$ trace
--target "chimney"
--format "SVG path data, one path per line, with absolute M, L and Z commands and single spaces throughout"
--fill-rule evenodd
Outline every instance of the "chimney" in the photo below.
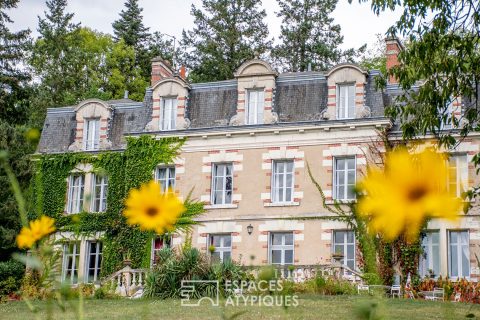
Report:
M 180 69 L 180 77 L 185 80 L 186 78 L 186 69 L 185 65 L 182 65 Z
M 402 44 L 398 38 L 394 37 L 390 37 L 385 39 L 386 45 L 386 67 L 387 71 L 388 71 L 395 66 L 397 66 L 399 63 L 398 59 L 398 55 L 404 48 Z M 398 81 L 394 76 L 390 75 L 389 74 L 388 83 L 393 84 L 398 83 Z
M 160 57 L 152 58 L 151 84 L 152 85 L 153 85 L 157 82 L 165 78 L 172 77 L 174 72 L 172 68 L 168 62 L 164 60 Z

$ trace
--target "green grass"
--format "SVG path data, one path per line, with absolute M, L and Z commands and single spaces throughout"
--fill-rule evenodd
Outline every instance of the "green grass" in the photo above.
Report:
M 225 308 L 208 306 L 205 304 L 199 307 L 182 307 L 179 300 L 149 300 L 145 299 L 135 300 L 124 299 L 104 300 L 84 300 L 84 318 L 105 320 L 112 319 L 173 319 L 177 320 L 186 319 L 222 319 L 222 311 L 228 317 L 239 311 L 247 311 L 236 319 L 320 319 L 324 320 L 335 319 L 355 319 L 355 309 L 361 304 L 377 301 L 384 319 L 406 319 L 410 320 L 441 319 L 464 319 L 468 313 L 472 313 L 476 319 L 480 319 L 480 306 L 460 303 L 416 301 L 401 299 L 389 299 L 375 300 L 364 297 L 352 296 L 338 296 L 334 297 L 322 296 L 300 296 L 298 306 L 285 309 L 281 307 L 252 306 L 234 307 L 229 306 Z M 19 320 L 35 319 L 24 302 L 9 302 L 0 305 L 0 319 Z M 72 306 L 68 306 L 66 312 L 62 312 L 57 306 L 52 306 L 52 319 L 76 319 Z M 40 310 L 38 314 L 41 320 L 47 318 L 47 302 L 34 302 L 33 304 Z

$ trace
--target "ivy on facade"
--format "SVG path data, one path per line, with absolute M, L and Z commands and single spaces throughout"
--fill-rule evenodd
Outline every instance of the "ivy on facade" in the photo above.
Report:
M 127 146 L 125 150 L 116 152 L 110 151 L 96 154 L 86 153 L 69 153 L 42 155 L 35 158 L 36 173 L 32 182 L 32 203 L 29 211 L 32 218 L 43 214 L 55 218 L 58 231 L 68 231 L 80 235 L 104 232 L 102 240 L 104 244 L 103 254 L 102 271 L 103 276 L 111 274 L 122 267 L 122 262 L 127 256 L 131 261 L 134 268 L 147 268 L 150 263 L 151 240 L 154 233 L 141 231 L 137 228 L 129 226 L 121 213 L 124 207 L 124 202 L 129 190 L 151 180 L 154 170 L 158 164 L 169 164 L 173 162 L 183 144 L 183 140 L 175 138 L 156 139 L 150 136 L 145 135 L 137 138 L 127 138 Z M 65 214 L 68 175 L 81 163 L 93 165 L 93 172 L 100 172 L 108 176 L 107 210 L 99 213 L 83 212 L 76 214 Z M 187 211 L 184 215 L 185 219 L 189 219 L 203 212 L 203 204 L 187 199 L 186 203 Z M 184 220 L 180 223 L 188 225 Z

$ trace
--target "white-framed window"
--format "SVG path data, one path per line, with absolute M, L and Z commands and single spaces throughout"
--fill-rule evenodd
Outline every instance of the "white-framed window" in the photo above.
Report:
M 99 146 L 100 136 L 100 119 L 96 118 L 92 119 L 85 119 L 84 126 L 84 150 L 98 150 Z
M 424 277 L 429 276 L 432 272 L 436 276 L 440 276 L 440 258 L 439 231 L 427 231 L 425 235 L 422 240 L 422 248 L 423 252 L 420 256 L 419 265 L 419 276 Z
M 269 239 L 269 259 L 271 264 L 284 265 L 294 264 L 294 241 L 293 232 L 271 232 Z
M 338 84 L 337 87 L 337 118 L 342 119 L 355 118 L 355 84 Z
M 273 170 L 272 179 L 272 201 L 275 203 L 283 203 L 292 202 L 294 198 L 293 196 L 294 190 L 294 164 L 293 160 L 275 160 L 272 164 L 272 172 Z
M 450 100 L 447 104 L 444 110 L 443 110 L 439 108 L 438 113 L 439 118 L 440 122 L 440 130 L 448 130 L 453 128 L 454 107 L 453 104 L 454 100 Z M 446 116 L 444 120 L 444 112 Z M 444 122 L 445 119 L 446 122 Z
M 215 205 L 230 204 L 232 203 L 233 179 L 233 165 L 230 163 L 220 163 L 216 164 L 213 164 L 212 171 L 212 180 L 211 199 L 211 203 Z
M 339 157 L 334 159 L 334 175 L 333 179 L 334 199 L 341 200 L 354 200 L 356 197 L 354 189 L 356 181 L 356 161 L 355 157 Z
M 162 192 L 164 192 L 168 190 L 170 190 L 174 191 L 175 187 L 176 176 L 175 175 L 175 167 L 171 166 L 160 166 L 156 168 L 155 175 L 155 181 L 159 183 L 160 183 Z
M 449 231 L 449 250 L 448 254 L 449 272 L 449 278 L 470 278 L 470 261 L 469 238 L 469 231 Z
M 333 233 L 333 253 L 338 254 L 342 254 L 343 256 L 342 263 L 351 269 L 355 271 L 355 236 L 354 231 L 346 230 L 335 230 Z
M 232 241 L 231 234 L 214 234 L 209 236 L 209 245 L 215 247 L 214 251 L 210 254 L 212 254 L 212 258 L 217 259 L 222 262 L 226 261 L 231 259 Z
M 99 282 L 100 278 L 101 265 L 102 261 L 102 253 L 103 245 L 101 241 L 87 241 L 87 252 L 85 276 L 85 283 L 95 283 Z
M 264 97 L 264 93 L 263 89 L 259 90 L 247 90 L 248 102 L 247 100 L 246 120 L 246 124 L 263 124 L 264 120 L 264 106 L 265 102 Z
M 94 174 L 92 176 L 92 191 L 93 193 L 91 207 L 91 212 L 106 212 L 107 202 L 108 180 L 107 176 Z
M 85 175 L 80 173 L 70 174 L 68 188 L 67 211 L 69 213 L 78 213 L 83 211 L 84 191 L 84 183 Z
M 456 196 L 460 196 L 467 191 L 468 187 L 468 156 L 465 154 L 452 154 L 449 158 L 449 164 L 448 185 L 449 191 Z
M 167 98 L 162 98 L 161 112 L 160 125 L 160 129 L 163 130 L 175 130 L 176 126 L 177 108 L 177 98 L 175 97 L 165 97 Z
M 62 281 L 67 282 L 73 284 L 78 284 L 78 272 L 80 256 L 80 241 L 72 241 L 70 242 L 64 243 L 63 248 L 62 276 Z
M 152 244 L 151 259 L 152 265 L 155 265 L 157 261 L 157 257 L 160 251 L 164 248 L 171 248 L 172 238 L 173 237 L 169 234 L 165 234 L 161 236 L 155 236 L 152 240 Z

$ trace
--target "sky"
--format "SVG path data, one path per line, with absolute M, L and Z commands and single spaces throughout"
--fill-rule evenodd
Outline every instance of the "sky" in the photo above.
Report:
M 353 0 L 351 5 L 347 0 L 340 0 L 333 14 L 336 23 L 340 24 L 344 38 L 343 49 L 352 48 L 357 48 L 364 44 L 371 46 L 376 42 L 376 34 L 385 34 L 386 30 L 397 20 L 401 13 L 400 9 L 393 12 L 386 12 L 377 17 L 371 10 L 369 2 L 359 4 L 357 0 Z M 180 38 L 183 29 L 190 29 L 193 25 L 193 19 L 190 13 L 192 3 L 198 6 L 202 5 L 200 0 L 139 0 L 139 4 L 143 9 L 144 24 L 149 27 L 151 32 L 158 31 Z M 74 21 L 96 30 L 107 33 L 112 33 L 112 22 L 118 19 L 119 12 L 124 8 L 124 0 L 69 0 L 68 11 L 75 14 Z M 45 0 L 20 0 L 17 8 L 10 11 L 9 13 L 14 22 L 12 26 L 13 31 L 29 28 L 35 37 L 37 35 L 38 15 L 44 16 Z M 267 13 L 266 21 L 269 27 L 270 35 L 278 39 L 281 21 L 274 13 L 279 10 L 276 0 L 263 0 L 263 5 Z

